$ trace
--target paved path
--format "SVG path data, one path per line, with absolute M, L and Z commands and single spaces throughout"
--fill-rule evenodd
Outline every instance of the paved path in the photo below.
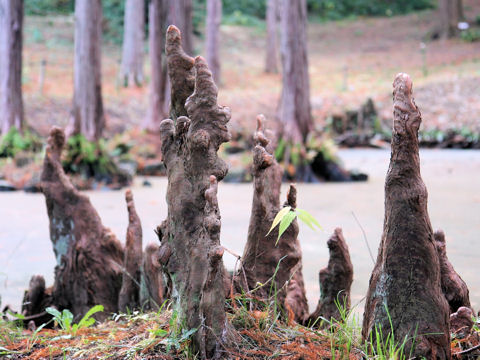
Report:
M 339 153 L 347 168 L 357 168 L 370 174 L 370 179 L 367 183 L 307 184 L 298 184 L 298 206 L 311 212 L 324 228 L 324 232 L 315 232 L 302 225 L 300 235 L 303 251 L 303 266 L 310 308 L 312 312 L 319 298 L 318 271 L 327 264 L 328 258 L 327 240 L 335 227 L 342 227 L 349 246 L 354 267 L 353 303 L 360 302 L 365 294 L 373 265 L 361 230 L 352 214 L 356 216 L 364 230 L 375 258 L 383 223 L 383 185 L 390 155 L 388 150 L 343 150 Z M 480 237 L 480 151 L 432 150 L 421 150 L 421 156 L 423 177 L 429 192 L 429 210 L 433 229 L 444 229 L 447 236 L 447 249 L 450 260 L 468 285 L 475 310 L 480 308 L 480 281 L 479 277 Z M 48 221 L 43 194 L 0 193 L 0 293 L 4 304 L 9 303 L 18 308 L 25 288 L 32 274 L 44 274 L 49 285 L 53 282 L 53 270 L 55 263 L 48 232 Z M 222 218 L 222 231 L 221 240 L 224 246 L 237 253 L 242 254 L 247 232 L 252 196 L 252 184 L 224 184 L 219 185 L 219 201 Z M 140 185 L 143 179 L 138 178 L 133 190 L 138 211 L 143 224 L 144 244 L 157 241 L 153 229 L 166 217 L 166 178 L 151 178 L 153 186 L 148 188 Z M 127 214 L 123 191 L 87 192 L 104 222 L 123 242 L 127 224 Z M 226 253 L 224 257 L 227 267 L 233 268 L 236 259 Z M 363 303 L 359 303 L 357 311 L 362 312 Z M 281 195 L 285 196 L 286 185 Z

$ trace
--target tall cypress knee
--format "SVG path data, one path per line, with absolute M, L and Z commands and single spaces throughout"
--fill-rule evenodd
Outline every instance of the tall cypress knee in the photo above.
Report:
M 172 295 L 175 309 L 178 313 L 177 320 L 181 328 L 196 329 L 192 343 L 194 352 L 198 353 L 201 358 L 211 358 L 218 355 L 221 343 L 226 337 L 226 324 L 223 279 L 223 249 L 220 245 L 220 216 L 216 196 L 217 182 L 224 178 L 228 170 L 227 166 L 217 155 L 219 146 L 231 138 L 226 125 L 230 118 L 230 109 L 217 105 L 217 88 L 213 81 L 211 73 L 204 59 L 200 57 L 193 59 L 187 56 L 181 48 L 181 38 L 179 30 L 171 25 L 167 31 L 167 57 L 172 86 L 172 119 L 163 120 L 160 126 L 162 142 L 162 152 L 168 178 L 168 188 L 167 192 L 168 214 L 166 221 L 158 228 L 162 244 L 160 262 L 165 266 L 172 283 Z
M 87 196 L 79 192 L 72 184 L 63 169 L 60 159 L 65 142 L 65 134 L 61 129 L 54 127 L 50 132 L 48 140 L 41 178 L 41 189 L 45 196 L 50 226 L 50 235 L 57 262 L 55 269 L 55 280 L 53 290 L 53 303 L 60 309 L 70 309 L 77 318 L 83 316 L 93 305 L 102 304 L 105 308 L 105 312 L 97 316 L 104 319 L 109 313 L 118 311 L 117 301 L 122 281 L 123 248 L 110 229 L 104 227 L 98 214 Z
M 412 82 L 408 74 L 397 74 L 394 83 L 393 99 L 394 105 L 393 117 L 392 152 L 385 185 L 385 212 L 383 232 L 377 259 L 370 281 L 365 308 L 362 333 L 364 341 L 375 335 L 375 326 L 382 334 L 385 340 L 388 333 L 393 333 L 396 341 L 401 341 L 408 337 L 405 349 L 408 354 L 412 348 L 412 356 L 433 359 L 447 359 L 451 357 L 449 333 L 449 308 L 441 289 L 440 264 L 433 233 L 427 209 L 427 190 L 421 178 L 418 139 L 418 131 L 421 121 L 421 115 L 412 98 Z

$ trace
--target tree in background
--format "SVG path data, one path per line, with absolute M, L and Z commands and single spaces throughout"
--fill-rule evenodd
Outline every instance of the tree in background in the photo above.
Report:
M 126 0 L 124 16 L 124 31 L 122 56 L 121 75 L 125 86 L 129 86 L 133 84 L 140 86 L 143 82 L 143 66 L 144 38 L 145 16 L 144 12 L 145 8 L 143 0 Z
M 462 0 L 439 0 L 439 10 L 440 14 L 439 18 L 440 22 L 439 30 L 439 34 L 441 38 L 448 38 L 457 36 L 459 33 L 458 23 L 464 20 Z
M 207 0 L 206 30 L 206 59 L 213 76 L 215 83 L 220 84 L 220 59 L 219 55 L 220 31 L 220 26 L 222 15 L 222 0 Z
M 283 128 L 282 133 L 285 140 L 294 144 L 304 144 L 310 131 L 313 129 L 313 120 L 311 114 L 309 77 L 308 72 L 307 43 L 306 31 L 307 19 L 307 13 L 306 0 L 282 0 L 281 41 L 281 52 L 283 75 L 283 87 L 278 112 L 278 116 Z
M 75 36 L 74 59 L 74 93 L 72 115 L 68 131 L 69 135 L 76 134 L 82 134 L 90 141 L 98 140 L 102 135 L 105 125 L 105 121 L 101 91 L 101 55 L 102 11 L 101 0 L 77 0 L 75 4 Z
M 167 0 L 151 0 L 149 7 L 149 53 L 151 66 L 150 101 L 146 119 L 143 124 L 144 128 L 153 132 L 157 132 L 161 121 L 168 116 L 169 100 L 169 89 L 168 80 L 165 57 L 165 34 L 167 15 Z
M 13 127 L 22 132 L 24 124 L 24 117 L 21 81 L 22 73 L 22 37 L 24 0 L 0 0 L 0 127 L 0 131 L 5 134 Z
M 265 72 L 270 73 L 278 73 L 278 67 L 277 54 L 278 50 L 277 31 L 278 0 L 267 0 L 266 19 L 267 34 L 266 35 L 266 57 Z
M 168 0 L 169 3 L 168 20 L 169 25 L 174 25 L 178 27 L 181 32 L 182 36 L 182 42 L 184 50 L 187 54 L 192 55 L 193 53 L 193 23 L 192 19 L 193 13 L 193 7 L 192 0 Z

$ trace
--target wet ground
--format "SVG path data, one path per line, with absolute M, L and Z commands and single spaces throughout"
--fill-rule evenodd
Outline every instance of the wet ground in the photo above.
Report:
M 385 150 L 341 150 L 339 154 L 347 168 L 356 168 L 368 173 L 371 177 L 366 183 L 298 184 L 298 206 L 310 212 L 324 226 L 324 231 L 315 232 L 300 224 L 300 236 L 303 252 L 303 266 L 308 298 L 311 312 L 315 307 L 319 296 L 318 273 L 328 262 L 328 252 L 326 242 L 336 226 L 342 227 L 349 247 L 354 268 L 353 304 L 359 303 L 356 311 L 361 312 L 373 262 L 369 254 L 367 242 L 376 258 L 383 222 L 383 188 L 390 152 Z M 433 229 L 444 229 L 447 237 L 447 251 L 453 265 L 469 286 L 472 304 L 477 311 L 480 307 L 480 281 L 479 277 L 480 235 L 480 151 L 468 150 L 421 150 L 422 177 L 429 191 L 429 211 Z M 52 284 L 55 261 L 48 233 L 48 221 L 43 194 L 12 193 L 0 193 L 0 293 L 3 305 L 8 303 L 18 310 L 25 289 L 32 274 L 43 274 L 48 284 Z M 222 244 L 235 253 L 242 254 L 247 233 L 252 195 L 252 184 L 223 184 L 219 185 L 219 202 L 222 219 Z M 157 241 L 153 230 L 166 216 L 166 178 L 150 178 L 151 187 L 142 186 L 143 178 L 137 178 L 133 191 L 138 212 L 142 221 L 144 236 L 144 244 Z M 128 220 L 123 191 L 96 191 L 88 194 L 106 226 L 111 228 L 120 240 L 124 241 Z M 234 268 L 235 258 L 226 252 L 224 259 L 228 268 Z M 285 196 L 286 185 L 281 195 Z

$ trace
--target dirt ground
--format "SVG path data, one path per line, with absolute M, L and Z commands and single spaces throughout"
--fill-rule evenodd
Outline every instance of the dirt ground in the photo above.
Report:
M 434 26 L 437 16 L 434 9 L 418 13 L 390 18 L 366 18 L 323 23 L 310 22 L 308 30 L 309 44 L 309 64 L 313 113 L 316 122 L 320 127 L 330 115 L 349 109 L 355 109 L 369 97 L 374 99 L 382 118 L 388 120 L 391 116 L 391 84 L 396 73 L 407 72 L 413 77 L 416 100 L 423 113 L 425 129 L 469 128 L 480 131 L 480 42 L 468 43 L 458 39 L 445 41 L 427 41 L 426 36 Z M 27 123 L 42 134 L 46 134 L 52 124 L 64 125 L 68 121 L 73 91 L 73 17 L 27 17 L 25 23 L 24 71 L 23 78 Z M 281 88 L 281 74 L 264 74 L 265 30 L 259 27 L 221 26 L 222 82 L 220 92 L 220 102 L 232 108 L 232 129 L 253 128 L 257 113 L 263 113 L 269 118 L 273 118 Z M 148 102 L 148 86 L 126 89 L 120 86 L 118 79 L 121 52 L 119 47 L 107 44 L 103 46 L 102 83 L 109 135 L 141 123 L 145 115 Z M 464 0 L 466 18 L 474 19 L 480 12 L 480 3 L 476 0 Z M 46 60 L 45 81 L 40 91 L 41 60 Z M 195 43 L 197 54 L 203 54 L 203 39 L 197 36 Z M 145 72 L 148 81 L 150 70 L 146 57 Z

